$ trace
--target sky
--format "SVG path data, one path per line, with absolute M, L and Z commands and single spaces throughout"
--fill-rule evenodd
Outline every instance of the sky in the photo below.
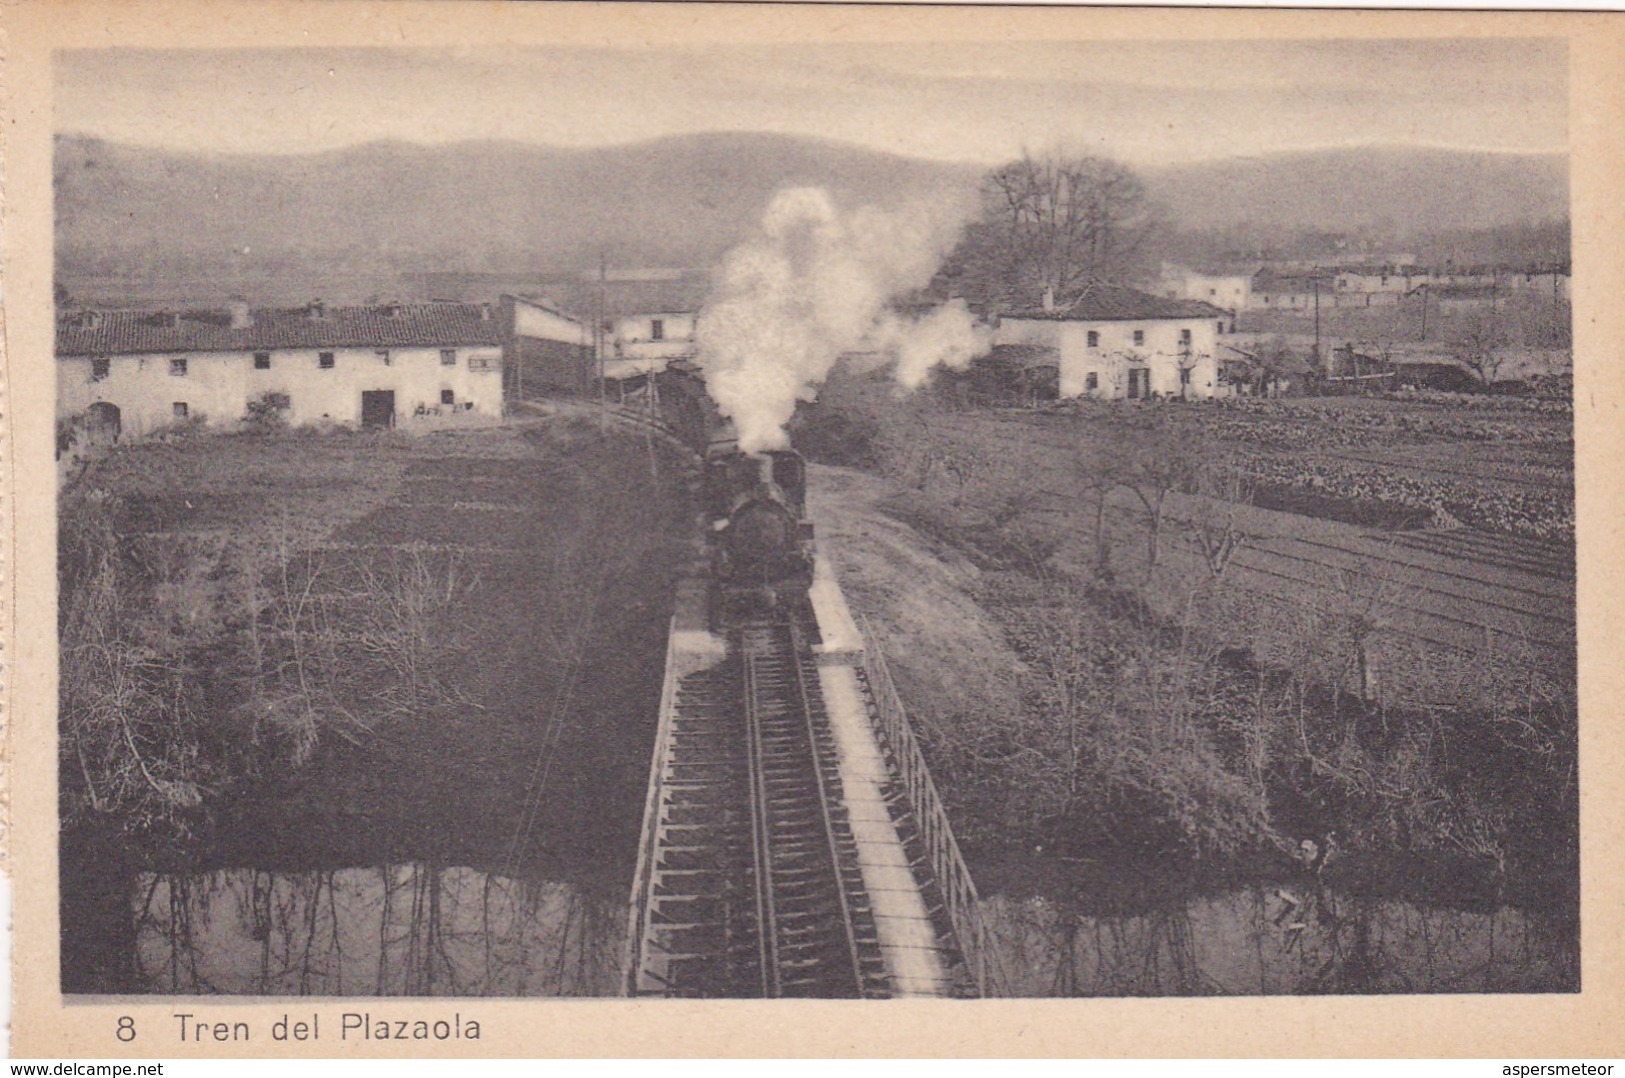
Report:
M 1305 149 L 1391 143 L 1512 152 L 1567 151 L 1568 54 L 1562 40 L 1450 39 L 1376 41 L 1174 41 L 875 45 L 719 46 L 638 50 L 537 47 L 406 49 L 72 50 L 56 56 L 56 130 L 169 149 L 243 153 L 291 153 L 327 150 L 384 138 L 434 144 L 470 139 L 503 139 L 570 147 L 601 146 L 704 131 L 758 131 L 828 138 L 917 157 L 985 164 L 1052 147 L 1107 154 L 1135 164 L 1162 164 Z

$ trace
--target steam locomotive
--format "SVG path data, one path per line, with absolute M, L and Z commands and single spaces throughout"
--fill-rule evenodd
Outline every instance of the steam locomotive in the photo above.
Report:
M 711 442 L 705 456 L 705 509 L 710 530 L 715 614 L 732 622 L 770 614 L 806 593 L 813 580 L 813 529 L 805 514 L 805 460 L 790 448 L 753 454 L 742 453 L 730 439 Z
M 734 427 L 717 412 L 696 367 L 679 359 L 663 373 L 660 397 L 668 428 L 699 453 L 703 461 L 702 500 L 711 558 L 713 617 L 735 624 L 776 611 L 805 594 L 813 579 L 813 529 L 805 513 L 806 473 L 804 459 L 792 449 L 747 454 L 739 450 Z

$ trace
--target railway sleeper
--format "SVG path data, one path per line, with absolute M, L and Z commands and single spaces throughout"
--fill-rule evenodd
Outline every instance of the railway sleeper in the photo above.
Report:
M 669 808 L 686 807 L 710 807 L 722 810 L 733 808 L 739 799 L 737 791 L 729 788 L 734 784 L 711 782 L 700 783 L 692 782 L 678 782 L 663 786 L 662 791 L 664 805 Z
M 720 847 L 680 847 L 657 851 L 659 860 L 656 866 L 657 871 L 671 872 L 696 871 L 712 871 L 722 873 L 732 873 L 735 859 L 735 848 L 727 845 Z
M 663 899 L 650 911 L 650 925 L 662 931 L 703 926 L 723 925 L 727 908 L 724 894 L 719 892 L 682 898 L 671 897 Z
M 677 956 L 706 954 L 722 950 L 726 945 L 726 936 L 722 926 L 718 924 L 687 927 L 662 928 L 658 936 L 665 950 Z
M 684 827 L 719 828 L 727 826 L 727 806 L 718 802 L 704 804 L 668 804 L 662 807 L 661 827 Z

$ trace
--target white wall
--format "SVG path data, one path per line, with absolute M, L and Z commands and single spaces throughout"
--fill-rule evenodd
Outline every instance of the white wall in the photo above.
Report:
M 1118 400 L 1127 396 L 1130 368 L 1144 367 L 1149 373 L 1149 392 L 1166 396 L 1181 396 L 1180 370 L 1182 362 L 1192 367 L 1185 396 L 1200 399 L 1214 396 L 1217 388 L 1217 347 L 1219 319 L 1215 318 L 1092 322 L 1039 319 L 1004 318 L 995 332 L 995 345 L 1030 345 L 1055 348 L 1060 356 L 1060 395 L 1064 397 L 1091 396 Z M 1181 330 L 1190 330 L 1191 342 L 1188 347 L 1181 342 Z M 1096 388 L 1088 388 L 1089 374 L 1096 375 Z M 1097 334 L 1095 346 L 1089 344 L 1089 333 Z M 1143 335 L 1140 344 L 1135 341 L 1136 331 Z
M 1217 276 L 1191 273 L 1172 275 L 1166 280 L 1164 289 L 1171 297 L 1202 301 L 1226 310 L 1238 311 L 1246 308 L 1251 300 L 1251 277 L 1232 275 Z
M 697 316 L 693 313 L 652 313 L 621 317 L 613 321 L 612 334 L 614 349 L 617 356 L 628 359 L 646 359 L 673 358 L 694 354 Z M 653 324 L 656 320 L 662 323 L 662 340 L 653 340 Z
M 514 335 L 539 339 L 552 340 L 586 347 L 592 344 L 589 326 L 541 306 L 514 296 L 514 324 L 512 328 Z
M 360 424 L 362 391 L 394 390 L 397 421 L 408 420 L 417 410 L 466 411 L 500 417 L 502 409 L 500 348 L 493 345 L 453 347 L 454 364 L 442 364 L 440 347 L 392 348 L 387 365 L 374 348 L 272 349 L 270 370 L 254 370 L 253 352 L 188 353 L 186 375 L 171 375 L 169 362 L 183 354 L 121 355 L 109 357 L 107 378 L 92 382 L 92 359 L 71 356 L 58 361 L 58 415 L 76 416 L 99 400 L 119 407 L 123 432 L 136 437 L 174 423 L 173 403 L 185 401 L 191 417 L 205 416 L 211 423 L 228 424 L 244 418 L 248 402 L 266 392 L 285 392 L 291 400 L 287 421 L 297 425 L 329 420 L 350 425 Z M 318 352 L 333 351 L 334 367 L 321 369 Z M 442 390 L 451 390 L 455 402 L 450 408 L 441 404 Z

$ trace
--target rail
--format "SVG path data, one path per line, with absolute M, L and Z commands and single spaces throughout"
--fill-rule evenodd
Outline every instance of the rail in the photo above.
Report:
M 642 959 L 643 930 L 649 907 L 653 876 L 652 868 L 659 829 L 660 798 L 662 793 L 661 764 L 666 757 L 671 735 L 677 684 L 675 657 L 676 616 L 669 622 L 662 691 L 657 730 L 651 760 L 641 838 L 635 875 L 630 898 L 627 953 L 624 971 L 624 991 L 629 996 L 636 995 Z
M 832 818 L 832 793 L 825 780 L 824 761 L 820 759 L 820 739 L 812 708 L 812 691 L 803 662 L 808 650 L 793 620 L 790 626 L 791 660 L 797 694 L 805 724 L 818 794 L 823 833 L 826 840 L 831 867 L 837 881 L 836 894 L 842 923 L 841 928 L 859 996 L 864 995 L 863 969 L 856 937 L 853 911 L 842 874 L 841 859 Z
M 856 616 L 864 642 L 864 670 L 876 708 L 878 726 L 893 753 L 899 774 L 918 821 L 921 842 L 925 849 L 966 967 L 975 983 L 979 996 L 998 995 L 977 889 L 954 836 L 947 815 L 879 645 L 865 616 Z
M 763 998 L 779 998 L 782 994 L 781 969 L 778 950 L 779 927 L 773 889 L 772 840 L 768 818 L 770 805 L 766 782 L 756 659 L 748 656 L 745 661 L 745 712 L 747 732 L 747 759 L 750 788 L 749 797 L 752 831 L 752 848 L 757 935 L 762 994 Z

